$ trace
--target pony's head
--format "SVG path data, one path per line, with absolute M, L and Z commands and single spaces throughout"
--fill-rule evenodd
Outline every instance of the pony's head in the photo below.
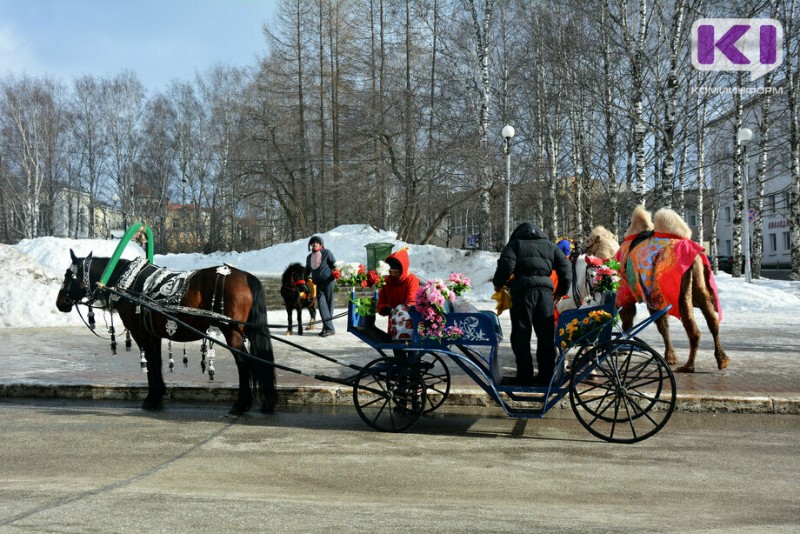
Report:
M 672 209 L 666 208 L 661 208 L 654 214 L 653 221 L 654 228 L 656 232 L 673 234 L 685 239 L 691 239 L 692 231 L 680 215 Z
M 626 232 L 625 237 L 636 235 L 645 231 L 653 230 L 653 223 L 650 212 L 646 210 L 644 206 L 639 205 L 635 207 L 631 216 L 631 221 L 627 231 Z
M 282 286 L 293 287 L 296 281 L 303 278 L 305 267 L 299 263 L 295 262 L 296 263 L 292 263 L 287 267 L 282 276 Z
M 89 275 L 92 256 L 92 252 L 84 258 L 78 258 L 70 248 L 71 263 L 65 274 L 64 282 L 57 296 L 56 307 L 62 312 L 70 312 L 74 304 L 81 301 L 89 296 L 90 292 L 90 284 Z
M 613 257 L 619 248 L 619 244 L 616 237 L 613 233 L 602 226 L 597 226 L 592 231 L 583 244 L 583 249 L 586 254 L 600 258 L 605 260 Z

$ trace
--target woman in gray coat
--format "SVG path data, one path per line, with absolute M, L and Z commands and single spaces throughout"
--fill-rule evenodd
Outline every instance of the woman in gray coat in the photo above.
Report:
M 317 301 L 323 323 L 323 327 L 320 336 L 325 337 L 335 334 L 335 330 L 332 320 L 334 312 L 334 301 L 335 281 L 333 274 L 335 258 L 332 252 L 324 247 L 324 242 L 321 237 L 315 235 L 310 238 L 308 247 L 311 252 L 307 257 L 305 271 L 305 277 L 310 276 L 317 289 Z

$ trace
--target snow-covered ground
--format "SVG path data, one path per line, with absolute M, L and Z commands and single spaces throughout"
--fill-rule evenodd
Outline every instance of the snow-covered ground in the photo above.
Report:
M 55 307 L 55 299 L 70 261 L 70 248 L 80 257 L 91 253 L 100 257 L 111 257 L 119 241 L 105 240 L 79 240 L 47 237 L 22 241 L 14 246 L 0 245 L 0 282 L 5 298 L 0 299 L 0 328 L 46 327 L 82 325 L 76 313 L 62 314 Z M 463 273 L 472 280 L 473 291 L 465 296 L 481 309 L 494 309 L 494 302 L 490 299 L 493 289 L 491 282 L 498 255 L 490 252 L 476 252 L 425 245 L 409 245 L 397 239 L 396 233 L 377 230 L 367 225 L 344 225 L 321 234 L 327 246 L 339 261 L 366 263 L 366 245 L 370 243 L 392 243 L 395 250 L 408 246 L 412 271 L 422 279 L 446 278 L 453 272 Z M 761 279 L 749 283 L 721 272 L 716 278 L 723 310 L 723 323 L 745 324 L 751 326 L 763 324 L 767 331 L 777 325 L 800 325 L 800 282 Z M 303 263 L 307 254 L 308 237 L 299 240 L 244 253 L 184 254 L 155 255 L 154 263 L 174 270 L 189 270 L 226 263 L 260 276 L 280 275 L 289 263 L 297 261 Z M 140 245 L 130 243 L 121 257 L 129 259 L 145 255 Z

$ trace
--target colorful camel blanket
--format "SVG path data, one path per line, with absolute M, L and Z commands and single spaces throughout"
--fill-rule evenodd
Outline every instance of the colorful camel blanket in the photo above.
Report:
M 632 241 L 638 236 L 627 236 L 614 258 L 620 262 L 621 284 L 617 291 L 616 303 L 619 307 L 637 302 L 645 302 L 650 310 L 661 310 L 672 304 L 668 314 L 680 319 L 679 304 L 681 280 L 684 273 L 690 268 L 696 257 L 700 255 L 705 266 L 710 270 L 710 265 L 702 246 L 692 240 L 680 238 L 672 234 L 655 233 L 653 236 L 640 242 L 631 250 Z M 721 321 L 722 317 L 716 284 L 713 275 L 709 275 L 709 290 L 713 292 L 715 309 Z

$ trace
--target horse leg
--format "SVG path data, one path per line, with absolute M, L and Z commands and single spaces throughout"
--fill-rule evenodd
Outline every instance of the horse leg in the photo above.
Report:
M 148 393 L 142 404 L 142 409 L 150 411 L 155 411 L 160 410 L 163 406 L 163 397 L 166 391 L 166 387 L 163 378 L 162 369 L 161 338 L 154 338 L 139 346 L 144 348 L 146 362 L 148 385 Z
M 239 385 L 237 399 L 232 407 L 229 411 L 229 414 L 238 416 L 250 410 L 252 406 L 253 396 L 251 388 L 251 374 L 249 364 L 245 356 L 232 352 L 237 367 L 239 378 Z M 245 352 L 244 340 L 242 334 L 236 330 L 226 330 L 224 333 L 226 341 L 231 347 L 240 351 Z
M 234 354 L 234 358 L 238 371 L 239 383 L 237 399 L 232 407 L 228 414 L 237 416 L 250 410 L 252 406 L 253 396 L 251 388 L 251 377 L 249 364 L 243 355 Z M 233 346 L 232 342 L 228 342 Z
M 302 314 L 302 307 L 299 302 L 297 308 L 296 306 L 296 311 L 298 327 L 298 335 L 302 336 L 303 335 Z
M 699 346 L 700 336 L 700 332 L 694 317 L 694 310 L 688 298 L 684 297 L 679 302 L 679 306 L 681 317 L 681 321 L 688 337 L 690 345 L 689 357 L 685 365 L 677 368 L 674 372 L 680 372 L 693 373 L 695 369 L 694 366 L 695 359 Z
M 664 314 L 655 322 L 658 331 L 662 337 L 665 345 L 665 360 L 670 365 L 677 365 L 677 359 L 671 342 L 669 330 L 669 314 Z
M 316 308 L 313 300 L 311 300 L 311 304 L 307 308 L 310 315 L 310 320 L 307 326 L 307 330 L 314 330 L 316 327 L 315 323 L 316 319 Z
M 290 305 L 286 304 L 287 320 L 287 325 L 286 336 L 290 336 L 292 333 L 292 308 Z

